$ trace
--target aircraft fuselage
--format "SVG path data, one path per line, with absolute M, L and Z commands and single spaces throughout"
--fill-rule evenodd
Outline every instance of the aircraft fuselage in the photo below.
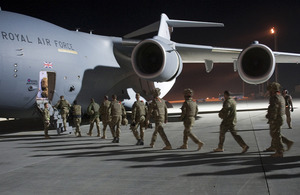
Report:
M 128 97 L 126 93 L 127 88 L 132 88 L 146 92 L 154 83 L 149 82 L 146 90 L 142 89 L 145 81 L 140 80 L 131 70 L 130 57 L 131 48 L 126 51 L 118 52 L 117 45 L 121 45 L 122 39 L 115 37 L 108 37 L 67 30 L 47 22 L 27 16 L 9 12 L 0 11 L 0 88 L 1 93 L 0 98 L 0 117 L 36 117 L 35 108 L 36 100 L 40 98 L 47 98 L 55 104 L 61 95 L 71 102 L 76 99 L 86 108 L 91 98 L 95 98 L 98 102 L 102 100 L 103 95 L 110 95 L 115 93 L 122 99 Z M 48 87 L 45 95 L 42 91 L 44 87 L 41 84 L 43 78 L 46 78 Z

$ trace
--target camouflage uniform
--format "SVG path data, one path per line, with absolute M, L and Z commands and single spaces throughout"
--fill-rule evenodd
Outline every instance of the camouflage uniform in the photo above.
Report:
M 139 94 L 136 94 L 137 101 L 133 104 L 132 111 L 132 124 L 131 128 L 133 133 L 135 137 L 138 141 L 136 145 L 143 145 L 144 143 L 144 138 L 145 122 L 146 118 L 145 117 L 147 112 L 147 108 L 142 100 L 139 100 L 140 96 Z M 137 130 L 140 125 L 140 136 Z
M 271 155 L 274 157 L 283 157 L 283 150 L 284 152 L 283 143 L 287 144 L 288 150 L 289 150 L 293 143 L 293 142 L 289 140 L 281 134 L 281 127 L 283 123 L 284 119 L 283 117 L 285 113 L 285 101 L 283 97 L 279 92 L 280 88 L 280 84 L 278 83 L 273 82 L 268 86 L 268 90 L 270 93 L 269 105 L 268 110 L 266 117 L 268 121 L 270 128 L 270 134 L 272 139 L 271 143 L 271 147 L 266 150 L 267 151 L 273 149 L 275 150 L 275 154 Z
M 92 130 L 94 126 L 95 121 L 96 122 L 97 132 L 97 137 L 100 137 L 100 120 L 99 118 L 100 114 L 99 110 L 100 108 L 99 104 L 94 101 L 94 99 L 91 99 L 91 102 L 89 106 L 88 107 L 87 111 L 90 116 L 90 128 L 88 133 L 86 134 L 90 136 L 92 135 Z
M 155 122 L 155 129 L 153 133 L 150 145 L 150 147 L 154 147 L 154 144 L 157 138 L 157 133 L 159 133 L 162 139 L 166 146 L 166 147 L 162 148 L 165 150 L 169 150 L 172 149 L 171 145 L 165 133 L 162 125 L 167 122 L 167 118 L 168 116 L 167 111 L 167 107 L 164 100 L 160 99 L 159 97 L 160 93 L 160 89 L 158 88 L 156 88 L 153 92 L 153 96 L 154 98 L 150 104 L 149 105 L 149 109 L 147 115 L 147 120 L 146 118 L 147 123 L 149 123 L 149 119 L 151 115 L 154 118 Z
M 117 101 L 116 98 L 113 98 L 113 99 L 111 102 L 110 106 L 108 110 L 109 111 L 109 115 L 111 118 L 110 127 L 114 138 L 112 142 L 115 143 L 119 143 L 120 133 L 120 128 L 122 120 L 123 119 L 121 118 L 126 116 L 126 112 L 124 107 L 121 102 Z
M 74 104 L 71 109 L 72 110 L 73 120 L 74 123 L 76 127 L 75 135 L 78 137 L 81 137 L 80 127 L 81 121 L 81 115 L 82 111 L 81 110 L 81 106 L 76 104 L 78 103 L 74 101 Z
M 184 92 L 185 101 L 181 107 L 182 113 L 180 118 L 183 120 L 185 129 L 184 128 L 183 137 L 183 145 L 179 148 L 182 149 L 187 149 L 188 147 L 188 137 L 190 137 L 198 146 L 198 150 L 200 150 L 203 145 L 203 141 L 202 143 L 191 131 L 195 121 L 195 119 L 198 113 L 198 107 L 196 103 L 192 100 L 192 96 L 193 92 L 191 89 L 185 89 Z
M 109 117 L 108 109 L 111 103 L 108 99 L 105 99 L 102 103 L 100 107 L 100 114 L 103 126 L 103 136 L 100 138 L 105 139 L 106 139 L 106 129 L 109 124 L 109 122 L 111 119 Z M 112 131 L 111 134 L 112 132 L 112 136 L 114 135 Z
M 235 100 L 231 98 L 229 93 L 230 92 L 226 91 L 224 93 L 224 97 L 225 99 L 223 103 L 223 107 L 219 112 L 219 116 L 222 120 L 223 119 L 220 125 L 220 131 L 218 148 L 213 151 L 218 152 L 224 151 L 223 147 L 225 139 L 225 135 L 228 130 L 229 130 L 236 142 L 243 148 L 242 153 L 245 153 L 248 149 L 249 148 L 244 141 L 241 136 L 237 134 L 236 129 L 236 124 L 237 120 L 236 115 L 236 104 Z
M 50 125 L 50 114 L 48 108 L 49 107 L 45 107 L 42 111 L 43 119 L 44 128 L 44 132 L 45 138 L 50 138 L 48 134 L 48 129 Z
M 69 114 L 69 110 L 71 107 L 70 103 L 66 100 L 65 100 L 63 96 L 59 97 L 61 98 L 56 104 L 54 107 L 60 110 L 60 113 L 62 117 L 63 121 L 64 132 L 65 130 L 66 132 L 66 127 L 67 119 Z
M 288 93 L 287 90 L 284 90 L 283 92 L 283 96 L 285 100 L 285 107 L 286 121 L 288 125 L 289 129 L 292 129 L 291 122 L 291 112 L 293 112 L 292 96 L 291 98 L 291 96 L 286 93 Z

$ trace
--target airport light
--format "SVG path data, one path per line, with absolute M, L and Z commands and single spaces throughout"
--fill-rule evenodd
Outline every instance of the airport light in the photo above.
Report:
M 272 27 L 270 31 L 271 34 L 275 34 L 275 27 Z
M 276 29 L 274 28 L 276 27 L 272 27 L 270 30 L 270 32 L 274 37 L 274 51 L 277 51 L 278 50 L 277 46 L 278 48 L 277 43 L 277 35 L 278 33 Z M 276 62 L 275 65 L 275 82 L 278 82 L 278 68 Z

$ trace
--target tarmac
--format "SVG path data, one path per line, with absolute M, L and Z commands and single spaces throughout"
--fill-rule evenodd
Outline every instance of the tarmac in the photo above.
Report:
M 273 153 L 263 152 L 263 150 L 270 146 L 271 139 L 269 133 L 269 127 L 265 118 L 266 110 L 262 109 L 241 109 L 237 116 L 238 120 L 237 128 L 238 132 L 250 147 L 247 153 L 241 154 L 242 149 L 235 141 L 230 133 L 226 133 L 225 151 L 216 153 L 212 152 L 217 146 L 218 142 L 220 120 L 216 112 L 205 112 L 205 105 L 218 109 L 222 106 L 220 102 L 213 104 L 199 104 L 200 113 L 192 131 L 205 144 L 200 151 L 196 151 L 198 146 L 189 139 L 189 149 L 176 149 L 182 145 L 183 135 L 183 124 L 176 115 L 171 115 L 168 123 L 163 127 L 172 145 L 173 150 L 162 150 L 164 145 L 159 135 L 153 149 L 148 146 L 154 129 L 147 129 L 145 133 L 145 146 L 135 146 L 136 141 L 128 126 L 122 126 L 120 143 L 111 143 L 112 139 L 109 128 L 107 132 L 108 139 L 104 140 L 97 137 L 95 126 L 91 137 L 86 135 L 90 125 L 81 125 L 82 137 L 76 137 L 72 134 L 57 135 L 56 130 L 50 130 L 51 139 L 44 139 L 41 125 L 37 130 L 23 130 L 25 125 L 14 126 L 14 131 L 10 132 L 6 131 L 9 125 L 0 125 L 0 194 L 81 194 L 163 194 L 247 194 L 274 195 L 281 194 L 298 195 L 300 191 L 300 156 L 299 152 L 300 128 L 300 109 L 296 108 L 292 115 L 293 129 L 288 129 L 285 122 L 281 133 L 295 142 L 291 149 L 285 152 L 283 158 L 274 158 L 269 156 Z M 247 102 L 248 108 L 254 108 L 254 103 Z M 300 100 L 294 100 L 295 108 L 300 104 Z M 266 108 L 269 102 L 265 101 L 261 105 Z

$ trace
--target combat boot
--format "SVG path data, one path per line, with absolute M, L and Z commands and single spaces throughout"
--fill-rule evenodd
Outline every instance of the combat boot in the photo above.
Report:
M 114 143 L 119 143 L 119 138 L 116 138 L 116 142 Z
M 151 143 L 150 146 L 152 148 L 154 148 L 154 143 Z
M 275 148 L 274 149 L 271 145 L 270 147 L 264 150 L 263 152 L 272 152 L 276 151 Z
M 100 137 L 100 134 L 98 132 L 97 137 Z
M 219 147 L 213 150 L 215 152 L 223 152 L 225 150 L 223 148 L 219 148 Z
M 204 144 L 203 142 L 199 142 L 198 144 L 198 148 L 197 151 L 199 151 L 202 147 Z
M 287 143 L 287 150 L 288 152 L 294 143 L 293 141 L 289 141 L 291 142 Z
M 142 139 L 139 144 L 140 145 L 144 145 L 144 143 Z
M 116 143 L 116 139 L 118 138 L 114 137 L 112 143 Z
M 172 149 L 171 145 L 167 146 L 166 146 L 162 149 L 165 150 L 171 150 Z
M 138 139 L 137 143 L 136 144 L 136 145 L 140 145 L 141 139 Z
M 244 145 L 242 152 L 240 153 L 246 153 L 248 151 L 249 147 L 247 144 L 245 147 Z
M 102 139 L 106 139 L 106 136 L 103 135 L 101 138 Z
M 90 132 L 88 132 L 87 135 L 92 136 L 92 133 Z
M 81 132 L 79 132 L 77 137 L 81 137 Z
M 281 158 L 283 157 L 283 153 L 281 152 L 276 152 L 276 153 L 271 155 L 271 157 L 273 157 L 278 158 L 276 157 Z
M 188 145 L 186 144 L 184 144 L 177 149 L 188 149 Z

